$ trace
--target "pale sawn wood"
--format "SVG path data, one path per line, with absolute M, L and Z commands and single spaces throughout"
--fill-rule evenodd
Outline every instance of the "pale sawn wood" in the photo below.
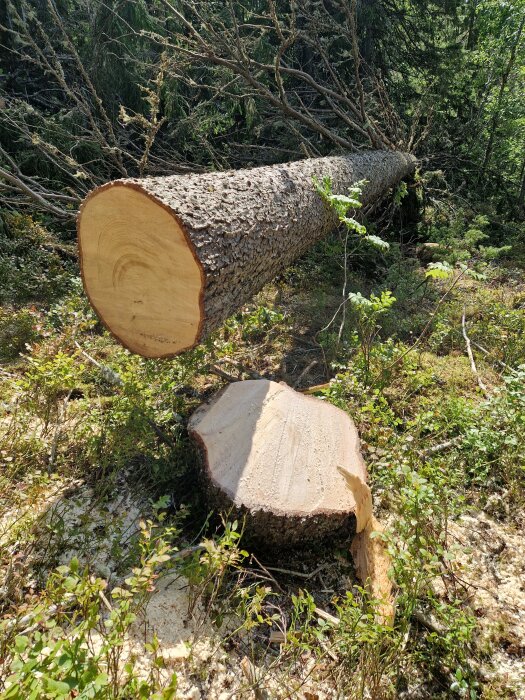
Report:
M 168 355 L 193 345 L 199 329 L 202 280 L 201 270 L 192 253 L 181 227 L 170 211 L 142 191 L 131 187 L 115 186 L 101 191 L 86 202 L 82 216 L 81 265 L 84 282 L 93 306 L 108 327 L 132 351 L 147 356 Z M 177 327 L 176 339 L 172 334 Z
M 359 493 L 360 497 L 356 510 L 357 523 L 355 536 L 352 542 L 350 550 L 354 563 L 356 574 L 374 600 L 378 601 L 376 609 L 376 619 L 382 624 L 389 625 L 393 623 L 395 611 L 392 591 L 393 587 L 389 574 L 392 563 L 387 546 L 381 535 L 385 530 L 373 514 L 372 494 L 368 485 L 360 481 L 360 477 L 340 467 L 339 471 L 344 476 L 347 487 L 354 496 Z
M 358 433 L 350 417 L 343 411 L 324 401 L 298 393 L 285 384 L 264 380 L 250 380 L 230 384 L 209 403 L 199 408 L 189 420 L 189 430 L 203 450 L 204 478 L 213 505 L 224 510 L 232 508 L 238 516 L 245 516 L 249 535 L 263 544 L 286 546 L 310 543 L 336 533 L 352 536 L 356 530 L 365 526 L 362 513 L 368 512 L 370 492 L 366 484 L 367 472 L 361 453 Z M 348 488 L 348 474 L 353 478 L 353 487 Z

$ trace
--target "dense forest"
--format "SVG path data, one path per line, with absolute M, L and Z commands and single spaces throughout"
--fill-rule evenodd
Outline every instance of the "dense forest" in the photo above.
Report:
M 0 698 L 321 699 L 525 698 L 525 179 L 525 0 L 4 0 L 0 5 Z M 225 227 L 221 200 L 207 195 L 215 182 L 233 181 L 229 171 L 317 160 L 327 168 L 312 178 L 308 165 L 293 165 L 299 212 L 283 209 L 281 217 L 298 222 L 289 249 L 309 226 L 309 245 L 282 257 L 279 270 L 259 249 L 260 285 L 253 274 L 236 301 L 222 305 L 189 350 L 166 360 L 131 353 L 102 324 L 84 292 L 77 247 L 77 216 L 82 202 L 94 188 L 122 178 L 144 183 L 168 175 L 190 183 L 191 208 Z M 345 411 L 358 428 L 379 530 L 372 534 L 389 554 L 394 617 L 386 619 L 374 590 L 358 579 L 347 541 L 338 537 L 288 543 L 257 542 L 236 510 L 211 504 L 202 482 L 202 455 L 187 423 L 198 407 L 235 382 L 269 379 Z M 343 188 L 337 178 L 337 156 L 374 163 L 374 152 L 412 164 L 379 193 L 380 175 L 366 172 Z M 257 213 L 246 230 L 265 225 Z

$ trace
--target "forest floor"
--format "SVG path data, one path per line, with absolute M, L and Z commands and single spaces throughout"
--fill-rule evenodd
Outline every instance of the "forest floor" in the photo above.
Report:
M 6 278 L 20 298 L 4 296 L 0 322 L 0 697 L 11 698 L 286 698 L 476 698 L 506 700 L 525 698 L 525 343 L 525 283 L 520 262 L 490 263 L 479 275 L 457 268 L 442 279 L 427 278 L 419 260 L 400 248 L 372 268 L 361 261 L 351 270 L 347 288 L 367 296 L 389 288 L 397 299 L 393 306 L 368 319 L 349 307 L 344 330 L 338 338 L 340 318 L 328 325 L 341 301 L 341 243 L 336 236 L 323 243 L 271 285 L 203 345 L 173 360 L 144 360 L 122 349 L 100 325 L 83 296 L 71 251 L 51 244 L 47 233 L 25 217 L 17 219 L 17 236 L 34 250 L 25 270 L 5 266 Z M 377 622 L 374 612 L 376 604 L 357 583 L 347 542 L 323 543 L 296 551 L 256 551 L 242 538 L 242 524 L 208 512 L 197 485 L 198 456 L 184 429 L 189 414 L 228 381 L 263 376 L 306 390 L 349 411 L 360 432 L 378 519 L 385 525 L 396 596 L 396 620 L 391 628 Z M 474 354 L 476 372 L 468 356 L 466 334 Z

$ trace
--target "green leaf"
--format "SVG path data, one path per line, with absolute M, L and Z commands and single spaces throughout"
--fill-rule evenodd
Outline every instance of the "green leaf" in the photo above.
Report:
M 360 201 L 351 197 L 344 195 L 332 194 L 328 196 L 328 201 L 332 202 L 345 205 L 349 208 L 360 208 L 362 205 Z
M 348 228 L 355 231 L 361 235 L 366 235 L 366 227 L 359 223 L 354 218 L 348 217 L 342 217 L 341 220 Z
M 29 643 L 29 638 L 26 636 L 20 635 L 15 638 L 15 647 L 17 652 L 19 653 L 23 653 L 27 647 Z
M 48 677 L 43 681 L 47 690 L 59 694 L 58 697 L 66 697 L 70 695 L 71 688 L 68 684 L 62 681 L 58 681 Z
M 100 690 L 103 687 L 108 685 L 109 679 L 108 674 L 104 673 L 102 673 L 97 676 L 93 682 L 93 685 L 96 690 Z
M 369 299 L 367 299 L 359 292 L 355 293 L 348 293 L 348 299 L 352 305 L 367 307 L 373 306 Z
M 449 277 L 453 274 L 453 269 L 449 263 L 445 262 L 437 262 L 428 264 L 425 274 L 427 278 L 441 279 L 445 279 Z
M 389 243 L 385 241 L 379 237 L 375 235 L 369 235 L 364 236 L 364 240 L 365 240 L 375 247 L 382 250 L 388 250 L 390 247 Z

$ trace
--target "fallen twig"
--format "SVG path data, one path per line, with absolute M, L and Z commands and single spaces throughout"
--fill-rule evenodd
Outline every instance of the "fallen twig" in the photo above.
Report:
M 238 382 L 242 380 L 238 377 L 235 377 L 216 366 L 211 365 L 207 368 L 209 372 L 216 375 L 225 380 L 229 382 Z
M 286 643 L 286 637 L 285 633 L 280 630 L 272 630 L 270 633 L 268 642 L 271 644 L 282 644 Z
M 488 396 L 488 391 L 486 386 L 482 380 L 478 372 L 474 358 L 471 346 L 471 342 L 466 330 L 466 311 L 465 306 L 463 310 L 462 321 L 462 330 L 463 336 L 465 340 L 467 352 L 470 361 L 472 372 L 476 376 L 477 382 L 480 388 L 485 395 Z
M 240 363 L 224 356 L 223 358 L 218 359 L 217 364 L 229 364 L 235 367 L 239 370 L 239 372 L 248 374 L 251 377 L 255 379 L 264 379 L 265 377 L 256 371 L 252 369 L 246 367 Z
M 302 393 L 307 394 L 312 394 L 326 389 L 330 387 L 330 382 L 329 382 L 299 390 L 301 394 Z
M 253 689 L 256 700 L 270 700 L 270 697 L 266 691 L 259 687 L 259 680 L 257 677 L 257 669 L 246 655 L 241 661 L 240 664 L 241 669 Z
M 57 604 L 53 604 L 45 608 L 37 608 L 34 610 L 19 618 L 14 618 L 6 621 L 4 631 L 7 632 L 17 629 L 23 628 L 21 634 L 27 634 L 40 626 L 40 622 L 35 623 L 33 622 L 36 616 L 40 616 L 44 613 L 50 617 L 58 611 L 60 606 Z M 76 595 L 72 593 L 66 593 L 64 597 L 63 605 L 76 601 Z
M 444 451 L 450 448 L 460 445 L 463 439 L 463 436 L 458 436 L 446 441 L 419 451 L 419 455 L 422 457 L 439 453 Z
M 428 629 L 430 631 L 434 632 L 439 635 L 441 635 L 446 631 L 445 627 L 431 617 L 416 609 L 412 614 L 412 618 Z
M 120 375 L 110 368 L 100 363 L 94 358 L 87 353 L 80 345 L 75 339 L 74 343 L 82 355 L 82 356 L 99 369 L 104 379 L 109 383 L 118 386 L 123 386 L 123 381 L 120 376 Z
M 506 369 L 513 373 L 517 375 L 520 374 L 515 369 L 497 358 L 485 348 L 476 342 L 471 340 L 472 345 L 481 351 L 486 355 L 490 357 L 497 363 Z
M 252 558 L 263 571 L 263 572 L 267 574 L 269 578 L 281 592 L 284 592 L 283 588 L 282 588 L 278 582 L 268 569 L 268 568 L 263 565 L 257 558 L 256 556 L 252 554 Z
M 204 544 L 200 544 L 198 545 L 194 545 L 174 553 L 170 558 L 174 561 L 178 561 L 186 558 L 198 551 L 204 550 Z
M 308 580 L 312 578 L 322 570 L 325 566 L 325 564 L 318 566 L 313 572 L 307 573 L 275 567 L 265 567 L 267 570 L 302 578 Z
M 314 360 L 308 364 L 302 371 L 294 384 L 293 388 L 297 388 L 301 382 L 302 379 L 309 373 L 311 369 L 319 364 L 318 360 Z
M 341 619 L 325 611 L 320 608 L 316 607 L 314 611 L 319 617 L 337 627 L 341 623 Z

